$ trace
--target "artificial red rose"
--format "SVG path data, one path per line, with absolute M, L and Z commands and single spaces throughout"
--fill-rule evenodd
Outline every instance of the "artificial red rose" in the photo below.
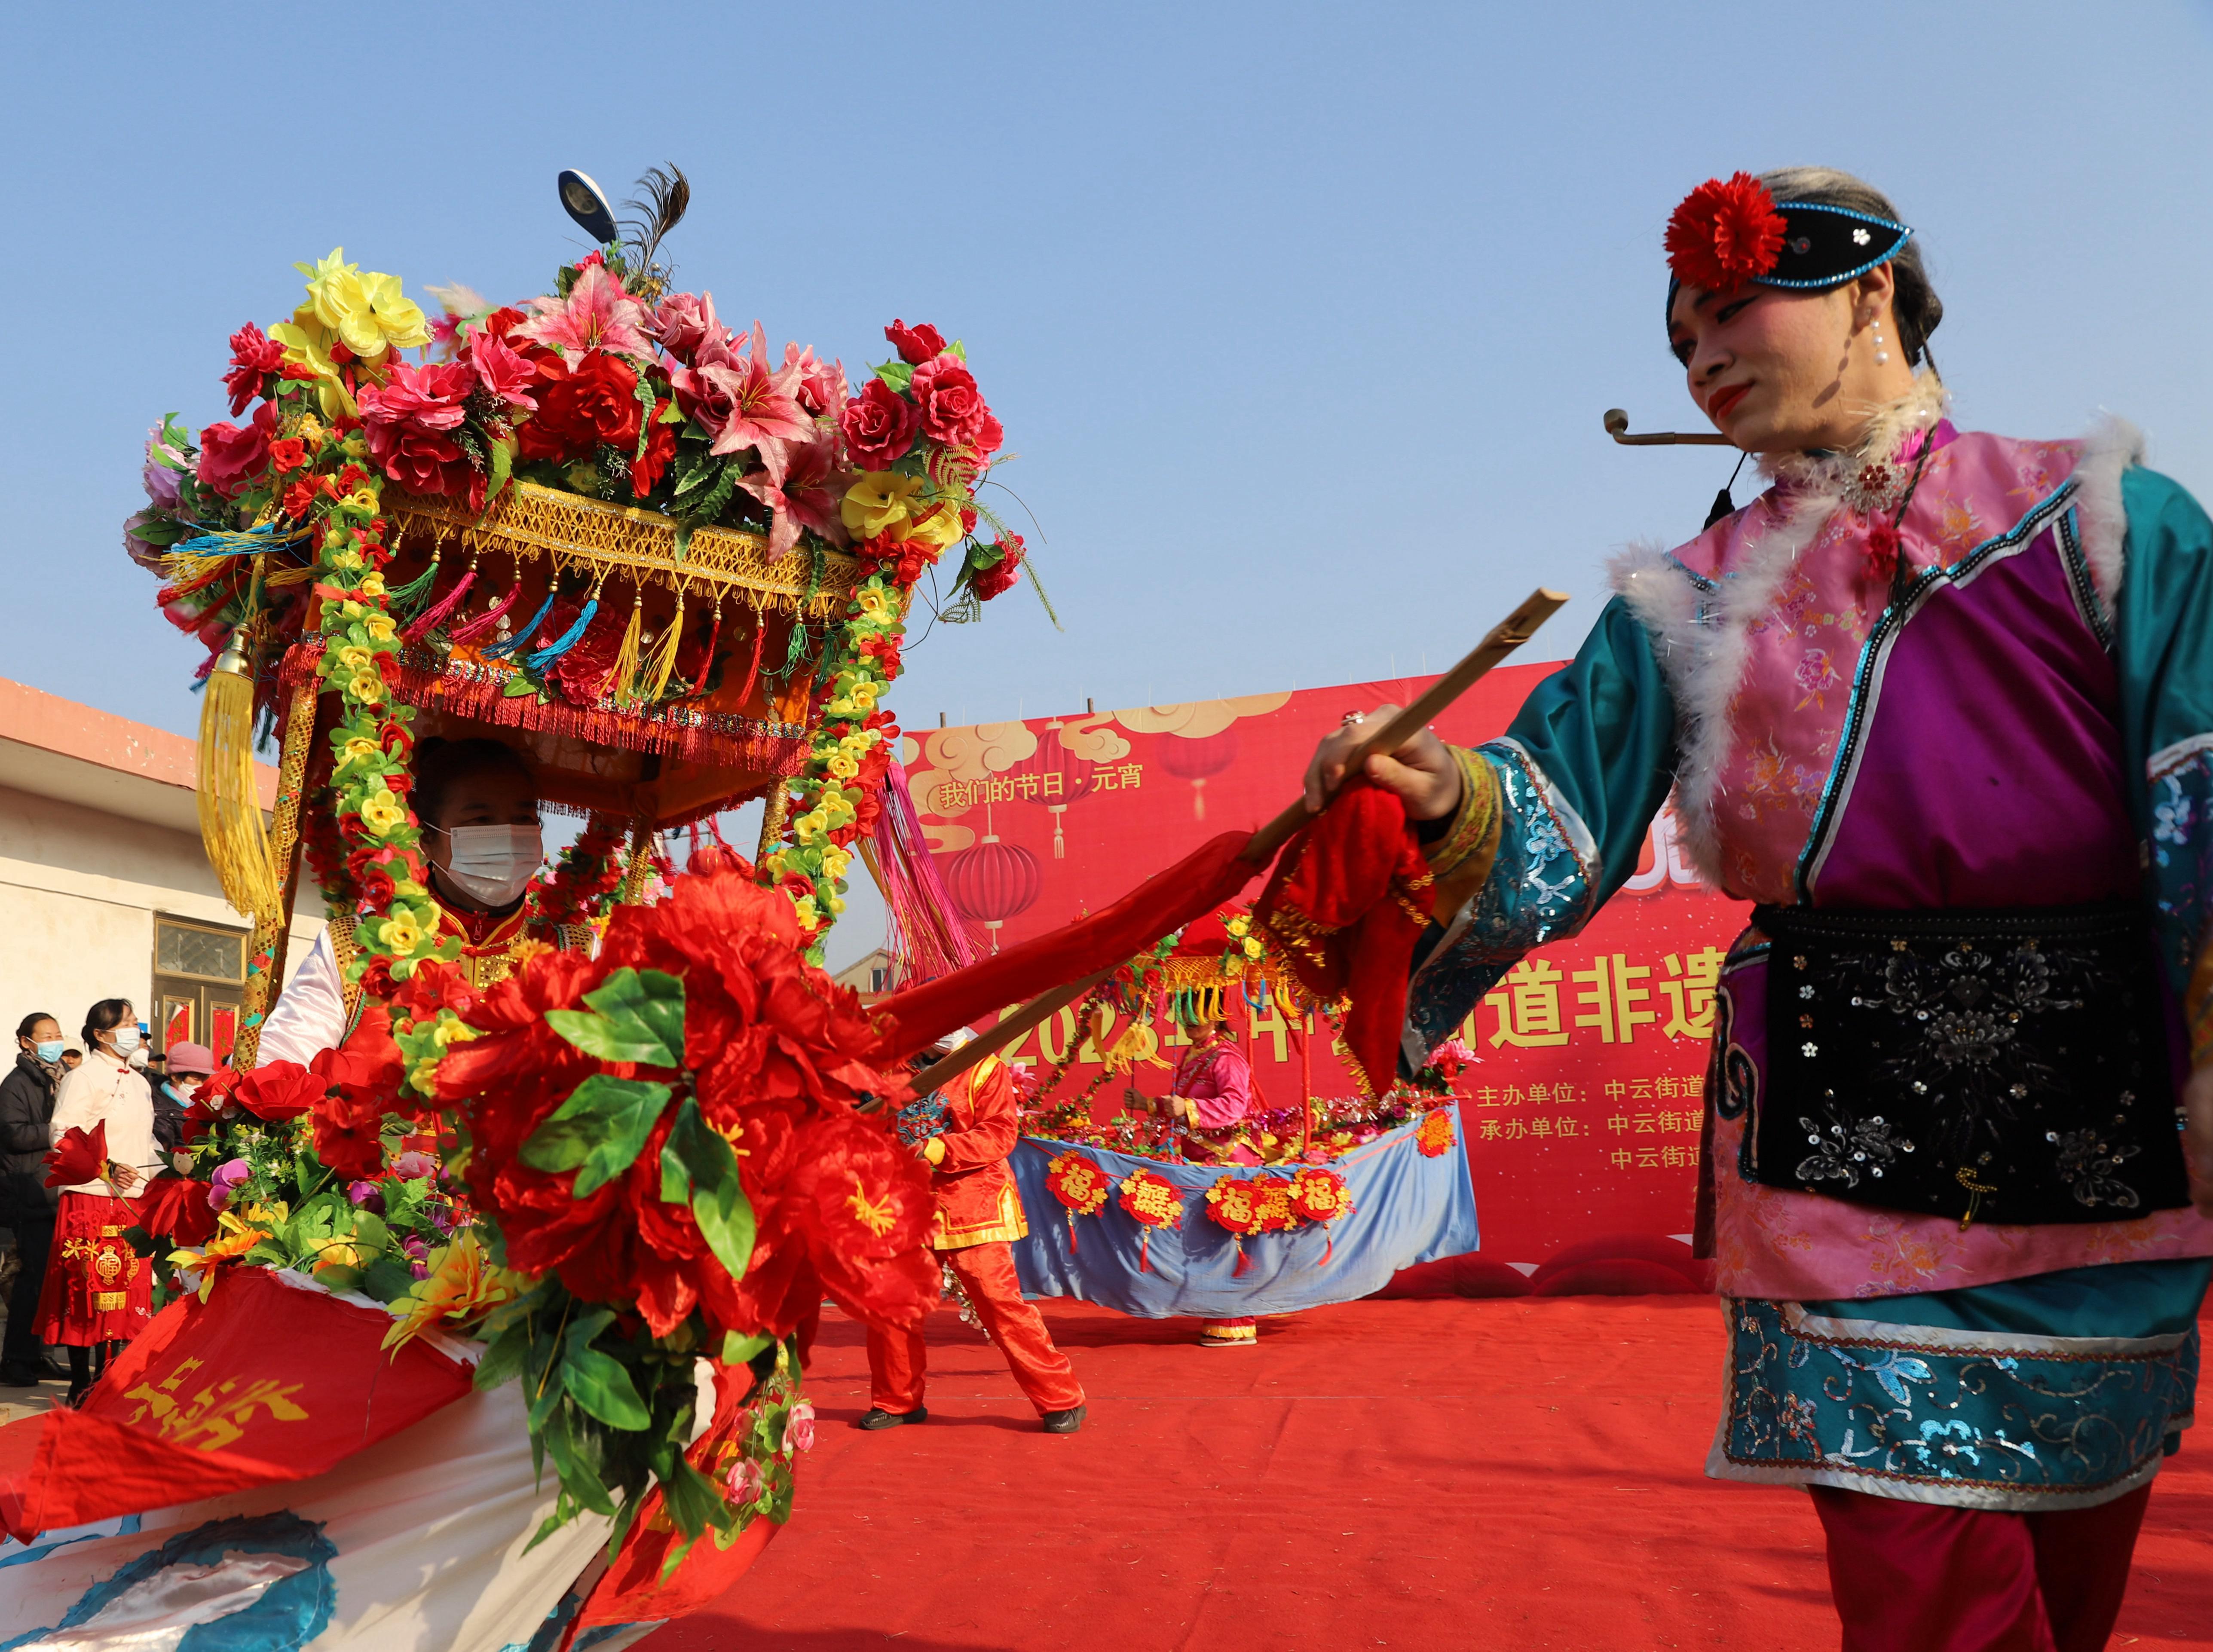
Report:
M 526 318 L 523 310 L 512 307 L 503 307 L 489 313 L 478 326 L 476 331 L 504 339 L 513 328 L 522 324 Z
M 457 964 L 435 960 L 419 963 L 407 981 L 396 991 L 390 1001 L 394 1009 L 415 1020 L 434 1020 L 440 1009 L 449 1009 L 466 1017 L 478 1000 L 478 994 Z
M 280 474 L 302 468 L 307 463 L 305 442 L 298 438 L 287 438 L 271 442 L 270 451 L 272 466 Z
M 230 411 L 234 417 L 242 414 L 247 404 L 261 394 L 265 375 L 282 369 L 284 358 L 284 347 L 265 337 L 258 326 L 249 321 L 230 337 L 231 364 L 223 379 L 230 397 Z
M 48 1172 L 46 1186 L 62 1187 L 92 1182 L 102 1178 L 108 1161 L 104 1119 L 95 1123 L 89 1133 L 76 1126 L 69 1127 L 45 1155 Z
M 1785 227 L 1769 191 L 1755 176 L 1740 171 L 1727 180 L 1710 179 L 1692 192 L 1672 213 L 1664 239 L 1672 272 L 1685 284 L 1716 292 L 1732 291 L 1747 281 L 1771 272 L 1779 257 Z
M 473 471 L 454 434 L 464 423 L 467 399 L 475 384 L 475 371 L 466 363 L 454 363 L 417 368 L 394 361 L 388 382 L 363 388 L 358 397 L 370 451 L 388 479 L 415 493 L 424 495 L 466 495 Z
M 368 479 L 369 473 L 359 466 L 350 461 L 341 470 L 333 486 L 339 494 L 350 493 L 361 486 Z
M 592 456 L 602 442 L 628 453 L 636 449 L 641 411 L 636 398 L 637 372 L 618 357 L 596 349 L 588 353 L 572 371 L 555 356 L 540 362 L 538 411 L 517 429 L 517 439 L 522 457 L 560 462 Z
M 921 323 L 910 329 L 901 320 L 897 320 L 884 330 L 887 339 L 893 344 L 903 361 L 910 364 L 918 364 L 930 360 L 945 350 L 945 341 L 941 332 L 933 326 Z
M 277 1061 L 259 1067 L 239 1081 L 232 1097 L 242 1108 L 265 1121 L 275 1122 L 298 1117 L 310 1110 L 325 1095 L 324 1082 L 297 1062 Z
M 276 429 L 277 410 L 273 403 L 263 402 L 247 424 L 241 428 L 223 421 L 207 427 L 200 435 L 200 451 L 196 472 L 199 483 L 225 499 L 235 498 L 267 469 L 270 444 Z
M 1009 533 L 996 543 L 995 548 L 1002 553 L 1000 560 L 990 567 L 978 569 L 971 575 L 970 583 L 979 600 L 989 601 L 1016 583 L 1026 552 L 1023 539 L 1018 534 Z
M 840 422 L 851 463 L 864 470 L 884 471 L 910 450 L 921 418 L 918 408 L 879 379 L 870 379 L 859 395 L 847 401 Z
M 651 417 L 645 455 L 633 459 L 631 470 L 634 497 L 642 502 L 652 492 L 672 461 L 676 449 L 678 425 L 662 421 L 661 413 L 672 405 L 666 398 L 656 401 Z
M 971 374 L 960 359 L 948 353 L 936 356 L 916 368 L 910 386 L 923 435 L 947 447 L 975 448 L 990 412 Z

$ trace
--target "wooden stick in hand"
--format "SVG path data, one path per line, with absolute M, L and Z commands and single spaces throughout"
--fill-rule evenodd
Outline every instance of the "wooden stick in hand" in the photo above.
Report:
M 1359 747 L 1344 770 L 1345 778 L 1362 771 L 1369 757 L 1394 752 L 1460 698 L 1473 684 L 1524 643 L 1570 598 L 1541 587 L 1492 630 L 1470 653 L 1407 707 L 1388 720 Z M 1018 1039 L 1061 1009 L 1075 1003 L 1113 972 L 1112 967 L 1041 996 L 1016 1015 L 981 1033 L 965 1045 L 918 1073 L 912 1082 L 918 1094 L 936 1089 Z M 1240 857 L 1262 868 L 1311 817 L 1302 797 L 1253 834 Z

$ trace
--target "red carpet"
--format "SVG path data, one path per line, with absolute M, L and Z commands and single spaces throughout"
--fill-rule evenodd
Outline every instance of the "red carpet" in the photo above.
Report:
M 1339 1652 L 1347 1648 L 1833 1649 L 1819 1527 L 1802 1494 L 1708 1482 L 1701 1472 L 1717 1407 L 1720 1324 L 1711 1297 L 1362 1301 L 1265 1324 L 1258 1350 L 1202 1350 L 1192 1321 L 1137 1322 L 1079 1304 L 1042 1305 L 1091 1394 L 1087 1428 L 1073 1439 L 1043 1436 L 992 1350 L 944 1309 L 932 1320 L 931 1422 L 869 1436 L 845 1426 L 868 1405 L 861 1333 L 828 1313 L 812 1380 L 824 1427 L 802 1475 L 796 1521 L 722 1605 L 651 1637 L 648 1652 L 839 1651 L 891 1645 L 918 1651 Z M 2213 1622 L 2213 1443 L 2202 1429 L 2159 1479 L 2115 1647 L 2203 1647 Z

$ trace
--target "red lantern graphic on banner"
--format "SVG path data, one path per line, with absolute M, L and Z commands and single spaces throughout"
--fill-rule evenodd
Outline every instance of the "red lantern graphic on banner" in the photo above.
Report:
M 1238 745 L 1235 731 L 1228 728 L 1212 735 L 1195 738 L 1170 735 L 1156 747 L 1161 765 L 1173 775 L 1192 783 L 1194 820 L 1205 820 L 1204 788 L 1206 779 L 1229 768 L 1236 759 Z
M 1041 788 L 1036 796 L 1024 795 L 1025 800 L 1045 805 L 1053 820 L 1053 857 L 1065 858 L 1064 817 L 1068 806 L 1090 794 L 1097 784 L 1095 765 L 1070 753 L 1064 741 L 1064 725 L 1058 718 L 1049 722 L 1033 757 L 1022 765 L 1024 771 L 1040 776 Z
M 992 953 L 1000 951 L 997 932 L 1005 922 L 1033 905 L 1041 890 L 1042 873 L 1035 856 L 1021 846 L 1004 843 L 990 831 L 974 845 L 954 856 L 945 867 L 945 881 L 955 905 L 966 917 L 983 924 L 991 935 Z

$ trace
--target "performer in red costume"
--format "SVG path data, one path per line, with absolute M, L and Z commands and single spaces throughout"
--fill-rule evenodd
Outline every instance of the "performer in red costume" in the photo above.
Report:
M 954 1081 L 949 1094 L 935 1092 L 901 1110 L 899 1133 L 932 1167 L 937 1210 L 930 1242 L 963 1293 L 985 1334 L 1004 1353 L 1015 1380 L 1038 1411 L 1046 1433 L 1072 1434 L 1080 1429 L 1086 1412 L 1084 1393 L 1066 1356 L 1056 1348 L 1038 1310 L 1021 1296 L 1009 1245 L 1029 1231 L 1008 1160 L 1019 1131 L 1010 1070 L 994 1057 Z M 867 1338 L 873 1406 L 856 1424 L 869 1431 L 925 1422 L 926 1342 L 922 1331 L 887 1333 L 871 1329 Z M 932 1061 L 955 1046 L 950 1040 L 924 1058 Z

